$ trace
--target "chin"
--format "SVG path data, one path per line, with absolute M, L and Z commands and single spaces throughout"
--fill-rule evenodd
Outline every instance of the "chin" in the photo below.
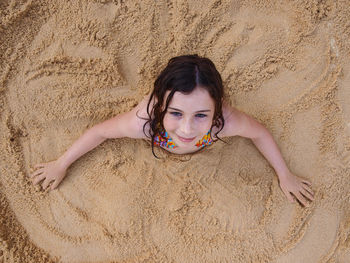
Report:
M 179 146 L 180 144 L 183 147 L 192 147 L 197 143 L 199 139 L 198 138 L 200 137 L 196 136 L 192 141 L 186 142 L 182 141 L 178 136 L 176 138 Z

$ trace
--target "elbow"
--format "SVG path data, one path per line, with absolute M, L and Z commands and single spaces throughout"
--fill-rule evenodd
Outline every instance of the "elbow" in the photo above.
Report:
M 261 126 L 261 128 L 259 134 L 258 138 L 259 137 L 267 137 L 271 136 L 271 134 L 267 128 L 261 124 L 260 124 Z
M 102 125 L 100 124 L 98 124 L 90 128 L 87 132 L 91 134 L 90 135 L 97 138 L 102 142 L 107 139 L 108 139 L 108 133 L 104 130 Z
M 126 123 L 127 116 L 125 115 L 118 115 L 115 117 L 107 120 L 98 124 L 93 127 L 92 128 L 92 132 L 96 133 L 96 136 L 99 136 L 105 140 L 106 139 L 112 139 L 126 137 L 127 131 L 126 133 L 127 127 L 127 121 Z
M 253 140 L 257 140 L 265 138 L 271 135 L 267 128 L 260 123 L 256 121 L 256 122 L 253 129 L 252 130 L 251 137 L 249 137 Z

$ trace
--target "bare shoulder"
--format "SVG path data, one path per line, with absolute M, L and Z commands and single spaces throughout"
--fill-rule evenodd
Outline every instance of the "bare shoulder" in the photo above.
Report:
M 150 96 L 149 94 L 143 98 L 139 104 L 130 111 L 116 115 L 116 116 L 97 125 L 98 131 L 103 137 L 108 138 L 119 138 L 123 137 L 136 138 L 148 138 L 143 131 L 144 126 L 148 119 L 147 107 Z M 146 133 L 149 129 L 146 124 L 145 131 Z M 152 101 L 149 108 L 153 107 Z
M 247 114 L 241 111 L 230 105 L 224 101 L 222 109 L 224 121 L 225 121 L 223 129 L 218 133 L 219 137 L 240 136 L 249 138 L 253 138 L 257 136 L 257 135 L 261 130 L 262 125 L 253 118 Z
M 229 105 L 225 100 L 223 103 L 222 110 L 224 121 L 224 126 L 223 128 L 218 134 L 219 137 L 226 137 L 238 135 L 239 133 L 241 113 L 239 110 L 234 107 Z M 214 133 L 218 130 L 215 126 Z
M 146 137 L 143 131 L 144 124 L 146 123 L 149 118 L 149 116 L 147 110 L 148 103 L 150 98 L 150 94 L 147 94 L 140 102 L 140 103 L 129 112 L 125 113 L 125 117 L 128 121 L 129 125 L 129 130 L 134 132 L 128 134 L 127 138 L 128 137 L 137 138 L 146 138 Z M 149 109 L 150 110 L 151 110 L 154 104 L 154 99 L 150 102 Z M 145 127 L 145 131 L 148 131 L 149 127 Z
M 130 111 L 130 113 L 137 113 L 138 116 L 144 118 L 148 118 L 148 114 L 147 109 L 148 104 L 151 94 L 148 94 L 141 100 L 137 106 Z M 151 110 L 154 104 L 154 99 L 150 102 L 149 109 L 150 110 Z

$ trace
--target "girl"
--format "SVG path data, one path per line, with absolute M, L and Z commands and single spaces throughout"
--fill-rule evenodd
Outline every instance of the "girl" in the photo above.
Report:
M 152 93 L 144 98 L 134 109 L 98 124 L 89 129 L 60 157 L 54 161 L 34 165 L 36 170 L 30 176 L 33 180 L 34 185 L 43 180 L 42 186 L 45 190 L 52 181 L 51 190 L 55 189 L 63 179 L 69 166 L 76 160 L 87 152 L 93 149 L 107 139 L 126 137 L 152 140 L 152 151 L 155 156 L 154 147 L 160 147 L 174 154 L 183 154 L 192 153 L 204 148 L 225 137 L 238 135 L 252 139 L 255 145 L 271 164 L 278 175 L 280 187 L 290 202 L 297 200 L 305 206 L 309 206 L 307 200 L 313 200 L 313 192 L 311 188 L 311 183 L 292 174 L 287 167 L 272 136 L 264 126 L 248 115 L 230 106 L 223 101 L 223 87 L 221 77 L 211 60 L 195 55 L 188 55 L 171 58 L 168 64 L 155 81 Z

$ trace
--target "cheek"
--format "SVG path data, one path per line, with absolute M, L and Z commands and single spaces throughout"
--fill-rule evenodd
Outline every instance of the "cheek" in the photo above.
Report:
M 202 131 L 206 133 L 210 128 L 212 124 L 212 121 L 209 119 L 205 119 L 207 120 L 201 120 L 196 122 L 196 126 Z
M 164 117 L 163 122 L 164 128 L 168 131 L 172 131 L 170 130 L 176 129 L 177 125 L 178 127 L 178 122 L 173 118 L 167 114 Z

